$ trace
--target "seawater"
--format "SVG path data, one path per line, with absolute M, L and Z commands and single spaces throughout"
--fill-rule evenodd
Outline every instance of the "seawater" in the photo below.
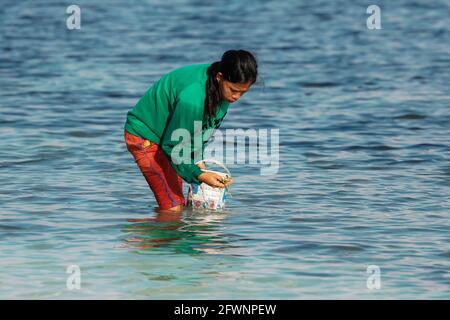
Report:
M 66 1 L 18 1 L 4 0 L 0 9 L 0 298 L 13 299 L 117 299 L 257 299 L 348 298 L 383 299 L 450 298 L 449 250 L 450 120 L 450 33 L 448 21 L 449 4 L 444 1 L 377 1 L 381 9 L 381 30 L 369 30 L 366 25 L 368 3 L 363 1 L 130 1 L 76 1 L 81 9 L 81 30 L 67 30 Z M 239 48 L 254 51 L 259 62 L 260 80 L 244 97 L 231 106 L 221 128 L 279 129 L 279 171 L 274 175 L 261 175 L 259 165 L 227 164 L 234 177 L 233 194 L 224 213 L 200 213 L 187 210 L 180 216 L 156 213 L 156 201 L 123 142 L 123 129 L 126 113 L 161 75 L 185 64 L 213 62 L 226 50 Z M 380 268 L 381 289 L 368 289 L 369 269 L 373 265 Z M 71 264 L 80 267 L 80 289 L 68 290 Z

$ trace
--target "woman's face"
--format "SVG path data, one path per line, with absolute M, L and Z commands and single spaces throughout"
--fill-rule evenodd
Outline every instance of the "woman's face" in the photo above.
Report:
M 227 101 L 231 103 L 236 102 L 244 93 L 248 91 L 253 83 L 250 81 L 246 83 L 235 83 L 225 80 L 221 72 L 217 72 L 216 79 L 218 82 L 222 99 Z

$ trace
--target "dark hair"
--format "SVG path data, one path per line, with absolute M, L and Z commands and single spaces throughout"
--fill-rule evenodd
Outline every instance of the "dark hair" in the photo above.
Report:
M 244 50 L 227 50 L 222 56 L 221 61 L 214 62 L 207 70 L 208 77 L 206 85 L 206 96 L 204 108 L 205 119 L 209 119 L 211 117 L 215 117 L 221 99 L 219 86 L 216 77 L 217 73 L 221 72 L 225 80 L 235 83 L 246 83 L 251 81 L 253 85 L 257 78 L 257 63 L 252 53 Z

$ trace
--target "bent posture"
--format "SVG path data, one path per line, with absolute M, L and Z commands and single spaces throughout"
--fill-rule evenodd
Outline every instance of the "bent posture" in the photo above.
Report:
M 195 158 L 199 156 L 203 159 L 204 144 L 209 140 L 208 133 L 219 127 L 227 112 L 230 103 L 237 101 L 253 84 L 257 78 L 257 63 L 252 54 L 244 50 L 229 50 L 224 53 L 221 60 L 210 64 L 197 64 L 180 67 L 165 75 L 149 88 L 132 110 L 128 112 L 124 130 L 124 136 L 128 150 L 133 156 L 155 197 L 161 210 L 181 211 L 185 203 L 182 188 L 182 181 L 199 184 L 203 182 L 211 186 L 222 188 L 227 186 L 232 180 L 224 184 L 220 175 L 209 172 L 203 172 L 204 164 L 195 165 Z M 189 134 L 189 141 L 180 140 L 180 131 L 174 132 L 178 129 L 182 129 Z M 186 155 L 180 156 L 180 150 L 189 150 L 189 161 L 186 161 Z M 199 138 L 201 143 L 195 143 Z

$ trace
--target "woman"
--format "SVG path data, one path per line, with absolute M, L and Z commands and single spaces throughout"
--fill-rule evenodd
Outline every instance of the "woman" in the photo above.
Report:
M 203 182 L 211 186 L 222 188 L 226 187 L 232 180 L 224 184 L 220 175 L 214 173 L 201 171 L 206 168 L 202 162 L 197 166 L 191 157 L 201 155 L 203 160 L 204 145 L 208 139 L 204 139 L 208 132 L 218 128 L 226 114 L 229 104 L 238 100 L 243 94 L 249 90 L 257 78 L 257 64 L 255 58 L 250 52 L 243 50 L 229 50 L 224 53 L 221 60 L 210 64 L 198 64 L 185 66 L 174 70 L 161 78 L 153 85 L 127 114 L 124 135 L 128 150 L 133 156 L 138 166 L 154 194 L 160 210 L 181 211 L 185 203 L 182 188 L 182 181 L 199 184 Z M 185 140 L 180 142 L 179 129 L 185 129 L 190 135 L 188 149 L 179 148 L 187 145 Z M 178 150 L 190 150 L 189 161 L 180 161 Z

